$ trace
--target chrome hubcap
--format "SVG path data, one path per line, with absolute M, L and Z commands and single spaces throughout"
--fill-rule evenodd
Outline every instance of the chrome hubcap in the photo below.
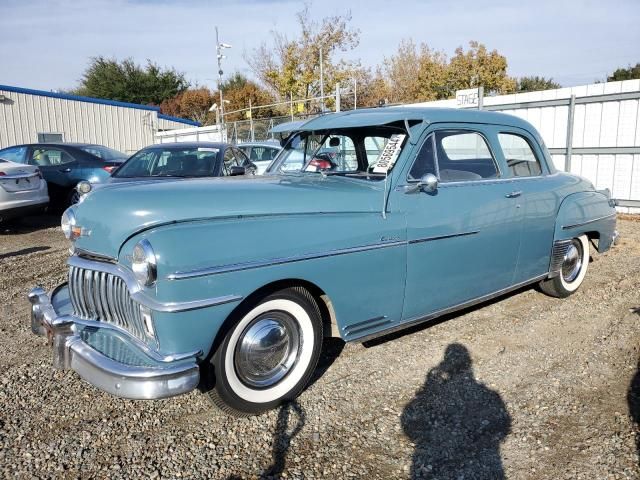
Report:
M 286 312 L 278 311 L 272 311 L 260 315 L 247 326 L 239 339 L 235 350 L 234 359 L 236 371 L 239 379 L 248 386 L 262 388 L 269 387 L 280 381 L 291 370 L 297 359 L 300 347 L 300 335 L 297 323 L 293 317 Z
M 582 245 L 579 241 L 574 239 L 568 249 L 563 259 L 562 268 L 562 275 L 564 280 L 569 283 L 575 280 L 581 270 L 583 259 Z

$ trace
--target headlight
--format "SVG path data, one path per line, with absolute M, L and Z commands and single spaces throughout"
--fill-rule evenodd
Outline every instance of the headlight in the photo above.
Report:
M 73 240 L 72 236 L 73 234 L 73 228 L 76 224 L 76 218 L 74 212 L 72 208 L 68 208 L 63 214 L 61 220 L 61 227 L 63 233 L 67 239 Z
M 89 193 L 92 189 L 92 187 L 91 183 L 85 180 L 81 180 L 76 186 L 76 191 L 81 195 L 85 195 Z
M 157 275 L 157 268 L 156 257 L 149 241 L 145 239 L 143 239 L 134 246 L 132 258 L 132 270 L 137 280 L 141 285 L 150 286 L 156 281 Z

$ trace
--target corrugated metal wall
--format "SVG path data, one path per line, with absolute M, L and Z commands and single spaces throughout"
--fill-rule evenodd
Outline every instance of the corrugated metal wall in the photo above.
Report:
M 640 80 L 619 81 L 536 92 L 488 97 L 484 97 L 484 109 L 515 115 L 527 120 L 537 128 L 550 151 L 556 168 L 564 170 L 566 162 L 570 104 L 571 95 L 575 96 L 572 131 L 570 171 L 588 178 L 599 188 L 609 188 L 614 198 L 635 202 L 640 200 Z M 416 104 L 411 106 L 446 107 L 456 107 L 456 99 Z M 640 208 L 622 207 L 618 210 L 625 212 L 640 213 Z
M 185 128 L 185 124 L 164 119 L 158 120 L 157 110 L 103 104 L 9 91 L 0 89 L 0 95 L 4 96 L 4 100 L 0 100 L 0 148 L 23 143 L 34 143 L 38 141 L 38 133 L 62 133 L 64 142 L 84 142 L 101 144 L 128 153 L 134 152 L 154 142 L 155 129 Z

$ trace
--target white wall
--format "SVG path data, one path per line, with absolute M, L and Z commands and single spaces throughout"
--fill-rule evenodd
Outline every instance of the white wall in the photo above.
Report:
M 575 105 L 572 145 L 571 172 L 588 178 L 599 188 L 609 188 L 614 198 L 640 201 L 640 153 L 636 152 L 640 144 L 640 98 L 604 102 L 597 101 Z M 626 81 L 602 83 L 543 91 L 488 97 L 484 97 L 484 107 L 517 116 L 529 122 L 539 131 L 551 153 L 556 168 L 563 170 L 565 165 L 565 155 L 553 149 L 566 149 L 569 105 L 535 106 L 528 108 L 508 108 L 510 104 L 569 99 L 573 94 L 578 99 L 610 94 L 631 93 L 640 93 L 640 79 Z M 580 153 L 580 148 L 613 148 L 632 147 L 634 152 L 595 153 L 585 154 Z M 442 101 L 418 103 L 409 105 L 419 107 L 456 107 L 456 99 Z M 620 212 L 640 213 L 640 208 L 619 207 Z
M 158 119 L 157 110 L 112 105 L 33 94 L 10 91 L 0 89 L 0 93 L 4 98 L 0 103 L 0 148 L 26 143 L 34 143 L 38 141 L 38 133 L 62 133 L 64 142 L 81 142 L 101 144 L 127 153 L 131 153 L 154 143 L 154 133 L 157 128 L 183 128 L 186 124 L 164 119 Z
M 211 126 L 185 128 L 155 133 L 155 143 L 191 142 L 196 141 L 221 142 L 223 137 L 220 126 L 215 125 Z

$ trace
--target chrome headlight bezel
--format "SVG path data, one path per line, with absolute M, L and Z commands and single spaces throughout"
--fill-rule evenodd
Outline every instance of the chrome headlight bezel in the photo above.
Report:
M 136 279 L 141 286 L 151 286 L 156 282 L 157 276 L 157 263 L 156 256 L 149 241 L 145 239 L 143 239 L 134 246 L 132 253 L 131 268 Z
M 70 208 L 66 209 L 62 215 L 61 220 L 61 225 L 62 231 L 65 237 L 70 240 L 73 240 L 73 228 L 76 224 L 77 220 L 74 211 L 74 209 L 70 207 Z

